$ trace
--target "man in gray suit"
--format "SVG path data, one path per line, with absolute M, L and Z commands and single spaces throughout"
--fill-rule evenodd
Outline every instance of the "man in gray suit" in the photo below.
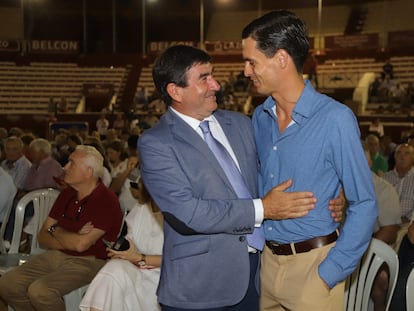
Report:
M 160 282 L 157 293 L 163 311 L 194 310 L 240 310 L 253 311 L 258 310 L 258 293 L 257 289 L 260 251 L 248 245 L 247 241 L 254 228 L 260 229 L 263 219 L 280 219 L 301 217 L 314 207 L 316 200 L 311 192 L 284 192 L 292 183 L 291 179 L 274 188 L 261 199 L 257 199 L 257 164 L 256 151 L 250 119 L 240 113 L 218 110 L 215 95 L 220 87 L 212 75 L 211 57 L 205 52 L 192 47 L 180 45 L 171 47 L 158 57 L 153 68 L 154 84 L 168 107 L 168 111 L 154 127 L 144 132 L 139 140 L 138 149 L 140 154 L 142 178 L 153 198 L 164 214 L 164 248 Z M 221 162 L 210 149 L 200 124 L 208 120 L 212 136 L 223 146 L 236 164 L 250 195 L 241 197 L 235 189 L 233 183 L 226 174 Z

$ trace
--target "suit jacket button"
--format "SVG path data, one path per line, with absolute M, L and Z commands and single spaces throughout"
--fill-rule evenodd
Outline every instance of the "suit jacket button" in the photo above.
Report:
M 244 242 L 246 240 L 245 236 L 240 236 L 239 239 L 240 242 Z

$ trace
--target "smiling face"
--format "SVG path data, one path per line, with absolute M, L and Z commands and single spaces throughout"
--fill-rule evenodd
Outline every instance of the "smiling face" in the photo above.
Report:
M 244 65 L 244 72 L 245 76 L 250 78 L 257 90 L 257 92 L 263 95 L 270 95 L 277 90 L 274 87 L 278 85 L 281 78 L 279 74 L 279 65 L 277 61 L 277 53 L 271 58 L 266 57 L 261 51 L 256 48 L 256 41 L 250 37 L 242 40 Z
M 172 106 L 176 110 L 184 114 L 197 119 L 202 120 L 211 115 L 217 108 L 216 93 L 220 88 L 220 86 L 216 80 L 212 77 L 212 65 L 209 63 L 202 64 L 198 63 L 191 67 L 187 72 L 187 86 L 181 87 L 171 82 L 167 88 L 170 95 L 174 100 Z

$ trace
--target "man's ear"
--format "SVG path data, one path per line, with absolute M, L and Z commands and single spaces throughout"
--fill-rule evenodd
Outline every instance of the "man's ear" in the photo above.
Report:
M 178 86 L 174 83 L 169 83 L 166 89 L 171 98 L 176 102 L 181 102 L 182 92 L 182 88 Z
M 88 178 L 92 177 L 94 175 L 94 171 L 93 171 L 92 167 L 87 167 L 87 170 Z
M 281 68 L 286 68 L 289 59 L 289 55 L 285 50 L 281 49 L 275 54 L 275 59 L 278 64 Z

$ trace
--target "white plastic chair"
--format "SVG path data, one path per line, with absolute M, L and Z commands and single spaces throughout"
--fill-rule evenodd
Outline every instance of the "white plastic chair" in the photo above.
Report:
M 406 285 L 406 303 L 407 311 L 409 311 L 414 310 L 414 269 L 412 269 L 408 277 Z
M 30 260 L 30 256 L 41 253 L 43 250 L 38 243 L 38 234 L 44 221 L 48 215 L 59 193 L 56 189 L 49 188 L 47 189 L 41 189 L 30 192 L 23 196 L 19 201 L 16 207 L 16 213 L 13 236 L 9 253 L 0 255 L 0 275 L 17 266 L 23 261 Z M 30 250 L 30 254 L 23 254 L 19 253 L 19 248 L 22 230 L 23 231 L 24 215 L 27 205 L 33 201 L 34 215 L 30 222 L 30 232 L 32 235 Z M 64 296 L 66 311 L 78 311 L 81 299 L 88 287 L 88 284 L 71 292 Z M 9 311 L 13 310 L 9 305 Z
M 8 252 L 0 255 L 0 275 L 17 266 L 22 262 L 28 260 L 31 254 L 35 254 L 41 251 L 37 241 L 37 236 L 39 229 L 50 210 L 59 193 L 56 189 L 49 188 L 47 189 L 41 189 L 29 192 L 22 197 L 17 204 L 15 212 L 15 216 L 14 229 L 10 248 Z M 19 249 L 24 221 L 24 216 L 26 208 L 30 202 L 33 202 L 34 211 L 33 222 L 35 229 L 32 240 L 31 238 L 30 254 L 25 254 L 19 253 Z
M 376 274 L 383 263 L 387 264 L 389 268 L 389 287 L 386 298 L 386 310 L 388 310 L 395 287 L 398 275 L 399 265 L 397 254 L 389 245 L 377 239 L 373 238 L 359 265 L 356 269 L 347 279 L 345 285 L 345 290 L 344 311 L 367 311 L 369 303 L 371 291 Z

